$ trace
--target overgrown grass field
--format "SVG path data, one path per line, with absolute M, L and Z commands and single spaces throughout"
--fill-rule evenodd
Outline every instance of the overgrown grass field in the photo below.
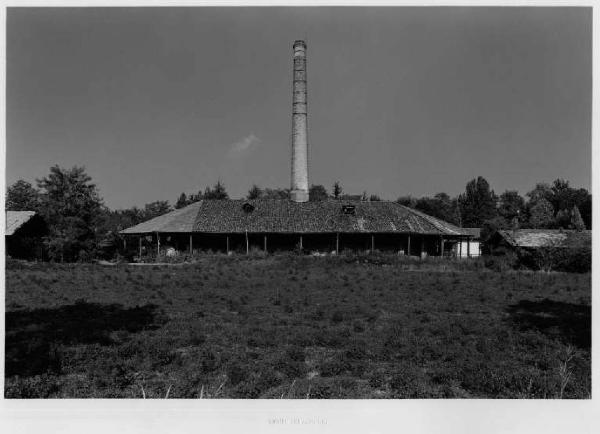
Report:
M 289 255 L 258 258 L 209 256 L 192 265 L 111 266 L 7 263 L 6 308 L 6 369 L 5 396 L 9 398 L 350 398 L 590 398 L 591 292 L 589 274 L 494 272 L 483 268 L 481 260 L 461 261 L 338 257 L 316 258 Z

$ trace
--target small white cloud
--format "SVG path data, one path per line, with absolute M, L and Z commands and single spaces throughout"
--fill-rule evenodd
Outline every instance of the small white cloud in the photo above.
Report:
M 241 155 L 249 151 L 262 141 L 252 133 L 251 134 L 230 145 L 228 153 L 229 157 L 236 157 Z

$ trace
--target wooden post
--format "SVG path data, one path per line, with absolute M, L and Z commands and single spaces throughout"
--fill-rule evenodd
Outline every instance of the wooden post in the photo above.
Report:
M 123 246 L 125 252 L 127 248 L 126 240 L 125 236 L 123 239 Z
M 264 251 L 267 252 L 267 236 L 265 233 L 264 238 Z
M 246 230 L 245 234 L 246 240 L 246 253 L 248 256 L 249 252 L 249 244 L 248 233 Z
M 462 248 L 463 238 L 460 238 L 459 241 L 459 258 L 462 258 Z
M 303 250 L 303 239 L 301 234 L 300 236 L 300 240 L 299 238 L 300 246 L 300 250 Z
M 424 256 L 424 236 L 421 236 L 421 253 L 420 255 L 422 259 Z
M 470 252 L 470 240 L 471 239 L 467 238 L 467 257 L 469 258 L 471 257 Z
M 336 255 L 339 254 L 339 233 L 336 233 Z
M 140 234 L 139 241 L 139 257 L 141 261 L 142 253 L 142 237 Z
M 408 235 L 407 246 L 407 254 L 409 257 L 411 252 L 410 250 L 411 244 L 410 246 L 411 242 L 410 234 Z
M 228 255 L 230 250 L 229 241 L 229 235 L 227 235 L 226 238 L 226 252 Z
M 193 243 L 192 234 L 190 234 L 189 241 L 189 245 L 190 255 L 194 254 L 193 253 Z
M 159 255 L 160 257 L 160 235 L 157 231 L 156 236 L 157 234 L 157 259 Z
M 444 239 L 442 235 L 441 240 L 441 255 L 443 258 L 444 254 Z
M 371 253 L 373 253 L 375 249 L 374 236 L 375 235 L 371 235 Z

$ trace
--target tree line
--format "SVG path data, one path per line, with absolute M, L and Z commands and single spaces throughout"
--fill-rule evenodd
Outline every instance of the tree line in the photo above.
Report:
M 105 205 L 97 187 L 83 167 L 62 168 L 56 164 L 45 177 L 36 180 L 36 187 L 22 179 L 7 187 L 6 210 L 32 210 L 43 216 L 48 226 L 48 235 L 43 239 L 48 258 L 55 261 L 87 261 L 101 256 L 103 250 L 120 242 L 119 231 L 203 199 L 230 200 L 224 184 L 220 181 L 193 194 L 180 193 L 173 206 L 167 201 L 156 201 L 146 204 L 142 208 L 134 207 L 126 209 L 112 210 Z M 503 228 L 538 228 L 591 229 L 591 194 L 584 188 L 572 188 L 567 180 L 557 179 L 551 184 L 539 183 L 523 197 L 517 191 L 507 190 L 498 196 L 482 176 L 468 182 L 464 192 L 453 198 L 442 192 L 430 197 L 400 196 L 397 202 L 461 227 L 483 227 L 484 234 Z M 345 194 L 340 182 L 335 182 L 330 193 L 324 185 L 312 185 L 309 190 L 309 201 L 319 201 L 333 199 L 375 201 L 381 200 L 377 194 Z M 290 190 L 285 188 L 262 188 L 254 184 L 246 194 L 246 199 L 289 199 Z

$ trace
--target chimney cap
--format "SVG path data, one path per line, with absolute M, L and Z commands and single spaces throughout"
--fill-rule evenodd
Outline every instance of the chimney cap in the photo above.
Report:
M 305 48 L 307 46 L 305 41 L 303 40 L 296 40 L 293 45 L 294 49 L 297 46 L 301 45 L 302 46 Z

